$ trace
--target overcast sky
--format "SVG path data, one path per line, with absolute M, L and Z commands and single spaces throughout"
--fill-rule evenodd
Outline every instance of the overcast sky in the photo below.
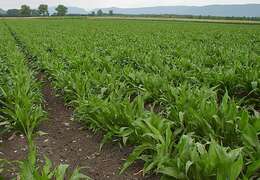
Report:
M 31 6 L 33 8 L 37 7 L 38 5 L 42 3 L 47 4 L 50 6 L 55 6 L 58 4 L 63 4 L 69 6 L 75 6 L 84 8 L 88 10 L 95 8 L 114 7 L 124 7 L 122 8 L 131 7 L 144 7 L 155 6 L 176 5 L 195 5 L 202 6 L 200 5 L 219 4 L 236 4 L 255 3 L 259 3 L 260 5 L 260 0 L 0 0 L 0 8 L 5 9 L 13 8 L 17 8 L 21 6 L 23 4 L 27 4 Z

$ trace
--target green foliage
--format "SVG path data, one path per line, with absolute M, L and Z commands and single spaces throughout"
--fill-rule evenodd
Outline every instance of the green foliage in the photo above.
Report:
M 109 13 L 107 13 L 111 16 L 113 16 L 114 15 L 113 10 L 109 10 Z
M 40 122 L 44 118 L 45 114 L 42 108 L 42 96 L 40 90 L 40 85 L 34 78 L 34 72 L 29 68 L 23 55 L 16 46 L 15 41 L 6 27 L 0 24 L 0 34 L 1 32 L 0 40 L 7 43 L 0 45 L 0 112 L 0 134 L 10 130 L 19 131 L 25 134 L 28 145 L 28 155 L 26 160 L 22 161 L 18 161 L 19 167 L 19 171 L 17 179 L 24 180 L 49 180 L 53 179 L 60 180 L 67 178 L 71 180 L 90 179 L 90 178 L 80 173 L 80 169 L 78 168 L 69 176 L 67 172 L 69 165 L 60 165 L 56 167 L 52 167 L 51 161 L 47 158 L 45 158 L 45 165 L 41 168 L 37 163 L 37 154 L 36 147 L 33 141 L 35 130 Z M 0 159 L 0 174 L 5 171 L 7 165 L 11 166 L 15 163 Z M 0 176 L 0 179 L 5 178 Z
M 157 170 L 167 176 L 173 177 L 179 179 L 188 179 L 188 177 L 192 177 L 192 179 L 211 179 L 212 177 L 216 177 L 216 179 L 237 179 L 242 170 L 243 164 L 243 159 L 241 153 L 241 149 L 230 150 L 219 145 L 213 141 L 205 145 L 199 143 L 195 143 L 191 137 L 183 135 L 179 142 L 174 149 L 173 158 L 169 160 L 165 165 Z M 209 145 L 208 150 L 206 149 Z
M 48 9 L 48 5 L 44 4 L 40 4 L 42 5 L 39 5 L 38 10 L 40 15 L 44 16 L 48 16 L 49 14 Z
M 53 179 L 58 180 L 64 180 L 65 178 L 71 180 L 77 180 L 84 179 L 88 180 L 92 179 L 88 177 L 81 173 L 79 168 L 77 168 L 73 171 L 71 175 L 69 176 L 67 172 L 69 167 L 69 165 L 64 164 L 58 165 L 60 166 L 54 167 L 53 168 L 52 163 L 46 156 L 45 159 L 45 164 L 41 167 L 37 166 L 36 159 L 37 161 L 36 148 L 32 143 L 29 150 L 28 158 L 26 160 L 19 162 L 20 166 L 19 173 L 17 178 L 23 180 L 29 180 L 27 179 L 36 180 L 49 180 Z
M 22 5 L 20 11 L 20 15 L 26 17 L 26 16 L 30 16 L 31 14 L 31 10 L 29 6 L 27 5 Z
M 20 10 L 18 9 L 9 9 L 8 11 L 7 9 L 6 16 L 11 17 L 16 17 L 20 16 Z
M 97 12 L 98 17 L 99 16 L 102 16 L 103 14 L 103 12 L 100 8 Z
M 122 172 L 132 164 L 136 159 L 141 159 L 145 161 L 144 170 L 143 172 L 146 173 L 156 168 L 160 169 L 166 161 L 167 162 L 171 157 L 171 155 L 173 148 L 173 135 L 171 129 L 171 123 L 166 120 L 161 119 L 155 115 L 151 115 L 149 118 L 141 119 L 137 119 L 133 124 L 134 128 L 136 129 L 137 137 L 142 138 L 142 144 L 135 148 L 135 149 L 129 157 L 127 161 L 124 165 L 121 171 Z
M 3 41 L 6 41 L 6 43 L 0 46 L 1 51 L 0 58 L 1 64 L 0 69 L 1 69 L 0 92 L 0 117 L 1 127 L 5 131 L 8 129 L 12 129 L 17 130 L 23 133 L 29 137 L 31 137 L 35 128 L 36 128 L 40 121 L 44 116 L 44 112 L 41 106 L 42 100 L 40 89 L 40 85 L 33 77 L 34 73 L 28 69 L 23 56 L 18 50 L 15 45 L 15 43 L 8 31 L 4 29 L 0 31 L 6 36 L 1 37 Z
M 43 23 L 38 20 L 26 21 L 8 21 L 9 26 L 16 31 L 18 37 L 33 55 L 38 57 L 36 64 L 50 76 L 54 86 L 67 103 L 75 108 L 75 116 L 88 127 L 94 131 L 103 131 L 105 135 L 100 146 L 111 140 L 125 144 L 129 143 L 136 146 L 121 169 L 122 174 L 135 160 L 142 160 L 144 164 L 143 173 L 160 173 L 164 179 L 253 179 L 259 177 L 260 152 L 259 145 L 260 122 L 259 113 L 260 93 L 259 89 L 260 79 L 260 59 L 258 50 L 259 40 L 259 26 L 204 23 L 110 20 L 68 20 L 44 20 L 45 26 L 39 26 Z M 75 26 L 78 29 L 75 34 Z
M 63 5 L 58 5 L 56 9 L 55 9 L 57 12 L 57 16 L 65 16 L 68 10 L 68 8 Z

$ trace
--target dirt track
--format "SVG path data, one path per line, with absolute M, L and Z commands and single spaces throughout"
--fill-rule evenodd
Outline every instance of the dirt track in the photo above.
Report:
M 99 152 L 99 146 L 101 141 L 102 135 L 94 135 L 91 131 L 82 128 L 85 126 L 73 121 L 73 111 L 65 106 L 63 100 L 55 95 L 55 93 L 51 86 L 51 83 L 46 79 L 44 75 L 40 75 L 39 78 L 44 84 L 43 89 L 45 111 L 48 113 L 48 119 L 42 122 L 38 130 L 47 134 L 40 136 L 36 138 L 37 149 L 40 163 L 43 163 L 43 155 L 44 155 L 51 159 L 54 164 L 57 165 L 61 163 L 65 164 L 69 164 L 71 168 L 84 167 L 81 172 L 97 180 L 109 179 L 116 180 L 124 180 L 159 179 L 156 177 L 142 177 L 142 173 L 139 173 L 143 166 L 140 162 L 131 167 L 127 172 L 122 175 L 118 175 L 119 170 L 127 156 L 131 152 L 132 148 L 130 147 L 120 149 L 118 145 L 111 143 L 104 146 L 101 152 Z M 26 158 L 27 148 L 26 142 L 24 137 L 17 134 L 16 136 L 8 137 L 2 139 L 3 141 L 0 146 L 0 158 L 4 158 L 10 160 L 22 160 Z M 10 179 L 15 176 L 15 169 L 8 169 L 11 171 L 6 175 L 6 179 Z

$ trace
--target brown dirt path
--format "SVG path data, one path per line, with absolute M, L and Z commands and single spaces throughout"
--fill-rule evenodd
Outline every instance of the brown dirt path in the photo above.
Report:
M 119 170 L 127 156 L 128 156 L 132 149 L 131 147 L 120 149 L 118 145 L 111 143 L 104 146 L 101 152 L 99 152 L 99 147 L 102 137 L 101 135 L 95 135 L 90 131 L 86 129 L 82 129 L 83 125 L 81 125 L 77 122 L 73 121 L 73 111 L 65 106 L 62 98 L 56 96 L 54 91 L 51 86 L 51 83 L 41 74 L 39 80 L 44 81 L 43 93 L 45 102 L 45 110 L 48 114 L 48 119 L 42 122 L 39 128 L 40 131 L 47 133 L 46 135 L 39 136 L 35 139 L 37 146 L 38 153 L 41 162 L 44 154 L 56 165 L 61 163 L 65 164 L 69 164 L 72 169 L 78 166 L 85 167 L 81 172 L 96 180 L 103 180 L 107 179 L 116 180 L 138 180 L 147 179 L 151 180 L 160 179 L 157 177 L 142 177 L 142 173 L 138 173 L 142 168 L 142 164 L 138 163 L 134 165 L 122 175 L 118 175 Z M 4 140 L 0 144 L 0 158 L 5 158 L 9 160 L 21 160 L 25 158 L 27 149 L 25 140 L 23 136 L 16 136 L 13 138 Z M 10 173 L 7 179 L 14 176 L 14 170 L 10 169 Z

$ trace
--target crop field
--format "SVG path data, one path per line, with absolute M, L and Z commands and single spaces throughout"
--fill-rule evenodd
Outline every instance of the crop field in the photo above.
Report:
M 136 20 L 90 19 L 12 19 L 0 21 L 0 129 L 1 135 L 0 152 L 4 150 L 7 134 L 17 132 L 24 134 L 28 147 L 27 160 L 19 161 L 20 166 L 15 174 L 21 179 L 56 179 L 63 179 L 70 163 L 60 164 L 50 157 L 44 160 L 45 166 L 38 162 L 38 137 L 48 132 L 48 128 L 41 130 L 41 124 L 49 124 L 46 92 L 41 92 L 45 82 L 37 76 L 42 75 L 66 106 L 73 111 L 72 119 L 86 131 L 103 134 L 97 142 L 99 148 L 95 151 L 107 155 L 111 152 L 106 150 L 108 144 L 112 148 L 130 149 L 125 158 L 113 151 L 107 166 L 102 169 L 96 165 L 97 170 L 106 172 L 106 168 L 115 166 L 115 159 L 121 157 L 116 167 L 115 175 L 106 178 L 95 175 L 91 171 L 78 168 L 70 175 L 70 179 L 186 179 L 203 180 L 210 179 L 227 180 L 244 179 L 260 179 L 260 25 L 187 22 Z M 8 172 L 8 157 L 2 152 L 0 164 L 0 172 Z M 62 126 L 62 119 L 59 124 L 48 126 L 59 129 L 66 128 Z M 91 146 L 89 145 L 81 151 L 82 157 Z M 78 131 L 74 130 L 69 136 L 77 136 Z M 55 168 L 51 168 L 50 161 L 54 161 Z M 80 147 L 86 143 L 74 142 Z M 63 137 L 57 140 L 61 142 L 67 139 Z M 134 166 L 137 170 L 132 173 Z
M 90 17 L 92 16 L 86 18 L 91 19 L 111 19 L 132 20 L 146 20 L 163 21 L 173 21 L 190 22 L 202 22 L 217 23 L 221 23 L 238 24 L 260 24 L 260 21 L 248 20 L 236 20 L 218 19 L 206 19 L 192 18 L 188 18 L 170 17 L 139 17 L 123 16 L 119 16 L 95 17 Z M 10 17 L 11 19 L 13 18 L 11 17 Z M 74 17 L 77 18 L 79 17 Z M 34 18 L 33 16 L 32 18 Z M 36 18 L 38 18 L 37 16 Z M 42 18 L 44 18 L 43 16 Z

